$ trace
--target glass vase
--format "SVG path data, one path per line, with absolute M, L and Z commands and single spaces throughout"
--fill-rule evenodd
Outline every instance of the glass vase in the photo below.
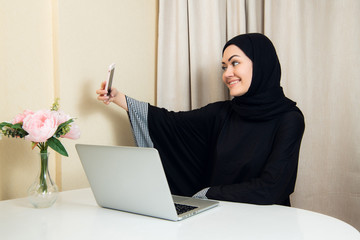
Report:
M 36 208 L 46 208 L 52 206 L 56 202 L 58 195 L 58 188 L 54 181 L 52 180 L 49 172 L 48 165 L 49 154 L 46 150 L 46 152 L 39 152 L 40 158 L 40 168 L 34 183 L 30 187 L 28 190 L 28 198 L 31 204 Z

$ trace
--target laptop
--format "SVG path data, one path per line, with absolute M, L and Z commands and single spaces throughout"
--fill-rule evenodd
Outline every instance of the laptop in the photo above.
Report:
M 216 201 L 171 195 L 158 151 L 154 148 L 129 147 L 119 146 L 105 146 L 81 144 L 76 144 L 76 149 L 93 193 L 97 203 L 101 207 L 139 214 L 168 220 L 177 221 L 184 219 L 217 206 L 220 203 Z

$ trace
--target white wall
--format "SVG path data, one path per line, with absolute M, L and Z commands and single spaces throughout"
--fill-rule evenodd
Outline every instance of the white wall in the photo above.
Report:
M 51 2 L 44 0 L 32 0 L 26 1 L 16 0 L 12 1 L 0 0 L 0 7 L 0 93 L 0 121 L 9 121 L 17 114 L 21 112 L 25 109 L 31 109 L 35 110 L 50 107 L 54 97 L 53 72 L 53 60 L 51 34 L 52 30 L 51 17 Z M 31 146 L 30 142 L 18 139 L 10 139 L 3 137 L 0 143 L 0 199 L 5 199 L 24 196 L 31 182 L 35 179 L 35 175 L 37 171 L 38 157 L 36 151 L 31 151 Z
M 18 113 L 26 109 L 36 110 L 50 107 L 55 96 L 59 96 L 61 109 L 76 119 L 83 135 L 76 141 L 67 139 L 61 140 L 69 154 L 68 158 L 62 157 L 51 150 L 51 170 L 57 184 L 64 190 L 80 188 L 88 185 L 74 146 L 77 143 L 121 145 L 134 145 L 127 114 L 116 106 L 107 106 L 97 101 L 95 91 L 106 78 L 108 65 L 114 61 L 117 66 L 115 73 L 114 86 L 130 96 L 153 104 L 155 97 L 155 78 L 157 23 L 157 0 L 121 0 L 117 1 L 107 0 L 98 1 L 92 0 L 54 0 L 50 1 L 42 0 L 12 1 L 0 0 L 0 68 L 1 94 L 0 121 L 9 121 Z M 35 177 L 38 165 L 37 149 L 31 150 L 31 142 L 3 137 L 0 143 L 0 200 L 26 196 L 26 190 Z

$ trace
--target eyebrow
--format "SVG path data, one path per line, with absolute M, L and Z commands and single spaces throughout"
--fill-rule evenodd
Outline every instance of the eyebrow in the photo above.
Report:
M 232 58 L 237 57 L 241 57 L 238 55 L 232 55 L 228 60 L 228 62 L 231 61 Z M 223 61 L 222 64 L 225 64 Z

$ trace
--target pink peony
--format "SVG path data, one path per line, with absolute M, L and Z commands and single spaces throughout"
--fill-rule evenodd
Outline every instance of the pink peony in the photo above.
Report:
M 45 142 L 50 138 L 53 136 L 57 129 L 58 125 L 58 121 L 56 115 L 52 112 L 48 110 L 40 110 L 32 114 L 26 116 L 23 120 L 23 129 L 30 134 L 26 136 L 25 139 L 34 142 Z
M 76 140 L 74 139 L 78 139 L 80 136 L 80 129 L 77 124 L 76 125 L 73 121 L 70 125 L 70 131 L 66 134 L 63 136 L 60 137 Z
M 11 123 L 13 124 L 22 123 L 25 117 L 29 115 L 33 114 L 33 111 L 29 110 L 24 110 L 23 113 L 18 114 L 12 121 Z
M 56 117 L 58 122 L 58 126 L 59 125 L 69 120 L 70 120 L 71 117 L 62 111 L 53 111 L 53 113 Z
M 60 136 L 60 137 L 72 139 L 78 139 L 80 136 L 80 127 L 73 122 L 69 124 L 70 128 L 70 130 L 67 134 Z M 59 125 L 71 119 L 70 115 L 67 114 L 62 111 L 58 111 L 53 113 L 56 114 L 56 115 L 58 122 Z
M 69 124 L 70 128 L 70 130 L 67 134 L 60 136 L 64 138 L 74 139 L 74 140 L 79 138 L 80 136 L 80 130 L 78 126 L 78 125 L 73 122 Z M 58 112 L 53 112 L 56 114 L 58 122 L 59 125 L 71 119 L 71 117 L 63 112 L 61 111 L 56 111 Z

